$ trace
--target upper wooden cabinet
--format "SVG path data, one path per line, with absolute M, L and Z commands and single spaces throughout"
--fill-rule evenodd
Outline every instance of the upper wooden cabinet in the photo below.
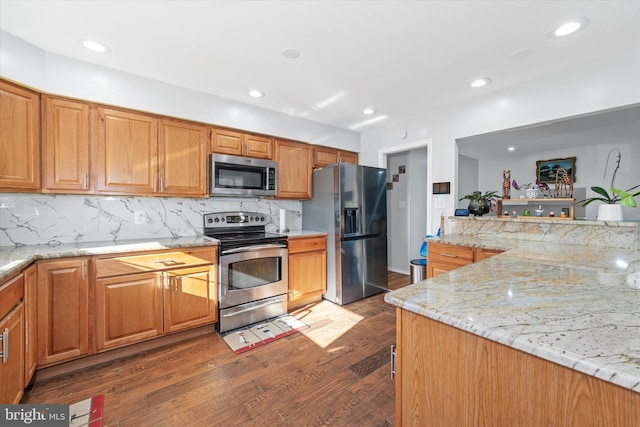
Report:
M 322 167 L 340 162 L 358 164 L 358 154 L 353 152 L 345 151 L 333 148 L 320 146 L 313 146 L 314 156 L 314 167 Z
M 206 126 L 182 121 L 163 119 L 160 123 L 160 129 L 158 150 L 160 155 L 159 168 L 160 183 L 159 190 L 162 195 L 207 197 L 207 137 Z
M 158 185 L 157 146 L 157 119 L 152 116 L 99 107 L 97 111 L 97 144 L 98 152 L 97 156 L 98 164 L 96 189 L 98 193 L 106 193 L 148 195 L 153 195 L 157 190 Z
M 40 190 L 41 186 L 40 127 L 40 94 L 27 89 L 0 80 L 0 191 L 32 192 Z
M 276 140 L 276 160 L 278 163 L 277 188 L 277 198 L 296 199 L 311 199 L 312 191 L 312 146 L 306 144 L 289 141 Z
M 267 137 L 249 134 L 223 129 L 212 128 L 211 152 L 241 156 L 245 156 L 257 158 L 273 159 L 273 140 Z
M 44 96 L 43 104 L 44 108 L 43 156 L 44 166 L 44 175 L 43 192 L 88 193 L 92 192 L 91 178 L 90 147 L 90 107 L 87 103 L 52 97 Z

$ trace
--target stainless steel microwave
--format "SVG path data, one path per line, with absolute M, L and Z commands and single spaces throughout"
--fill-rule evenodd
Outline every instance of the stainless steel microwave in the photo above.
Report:
M 210 196 L 245 197 L 275 197 L 277 189 L 277 163 L 269 160 L 219 154 L 210 154 L 210 183 L 209 190 Z

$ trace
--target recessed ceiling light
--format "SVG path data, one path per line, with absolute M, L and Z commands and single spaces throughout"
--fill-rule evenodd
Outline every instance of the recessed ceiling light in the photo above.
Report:
M 515 51 L 510 54 L 510 58 L 513 59 L 522 59 L 528 56 L 532 53 L 532 49 L 530 48 L 524 48 Z
M 582 29 L 585 28 L 589 21 L 587 18 L 578 18 L 571 21 L 565 23 L 559 27 L 553 32 L 551 36 L 556 38 L 564 37 L 573 34 Z
M 289 59 L 295 59 L 299 57 L 300 55 L 300 51 L 294 48 L 287 48 L 283 50 L 283 56 Z
M 83 42 L 83 46 L 88 49 L 94 52 L 99 53 L 110 53 L 111 51 L 109 47 L 104 44 L 101 43 L 93 40 L 86 40 Z
M 367 115 L 371 115 L 375 113 L 376 111 L 375 109 L 371 108 L 367 108 L 363 110 L 362 109 L 362 114 Z
M 482 87 L 487 85 L 491 83 L 492 80 L 490 78 L 486 77 L 482 78 L 480 78 L 473 81 L 470 84 L 471 87 L 476 88 Z
M 515 149 L 515 147 L 511 146 L 513 147 L 508 147 L 508 151 L 514 151 Z
M 256 98 L 260 98 L 265 96 L 265 93 L 261 91 L 257 90 L 251 90 L 249 93 L 250 96 Z

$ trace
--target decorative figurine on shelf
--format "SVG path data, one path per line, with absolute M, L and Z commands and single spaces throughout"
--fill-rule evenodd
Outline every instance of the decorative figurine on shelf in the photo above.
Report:
M 572 197 L 573 191 L 573 181 L 565 169 L 561 167 L 559 167 L 556 172 L 555 181 L 555 187 L 554 191 L 555 197 Z
M 535 216 L 538 217 L 542 217 L 544 210 L 540 204 L 536 210 L 535 208 Z
M 510 194 L 511 186 L 510 182 L 511 172 L 510 170 L 503 170 L 503 176 L 502 195 L 502 199 L 510 199 Z

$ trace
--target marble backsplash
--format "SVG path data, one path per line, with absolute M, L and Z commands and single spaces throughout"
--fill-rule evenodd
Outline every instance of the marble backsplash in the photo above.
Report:
M 99 241 L 108 241 L 132 239 L 184 237 L 203 235 L 203 213 L 239 210 L 262 213 L 269 216 L 270 220 L 266 225 L 267 231 L 275 231 L 279 225 L 279 209 L 286 209 L 287 227 L 292 230 L 302 229 L 302 201 L 223 198 L 178 198 L 60 195 L 1 193 L 0 198 L 0 246 L 14 246 Z M 143 212 L 144 223 L 136 224 L 133 217 L 136 212 Z

